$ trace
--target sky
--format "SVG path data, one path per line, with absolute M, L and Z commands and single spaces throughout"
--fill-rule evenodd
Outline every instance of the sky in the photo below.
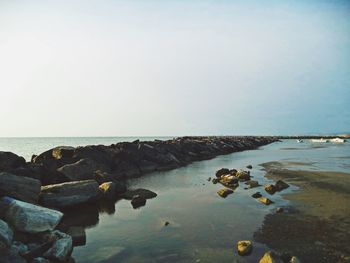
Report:
M 123 1 L 113 0 L 40 1 L 0 0 L 0 137 L 63 136 L 154 136 L 211 135 L 292 135 L 316 133 L 350 132 L 350 1 L 253 1 L 195 0 Z

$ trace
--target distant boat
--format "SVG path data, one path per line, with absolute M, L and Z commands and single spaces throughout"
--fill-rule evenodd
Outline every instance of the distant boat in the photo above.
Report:
M 337 138 L 330 139 L 330 142 L 337 143 L 343 143 L 347 140 L 339 138 L 338 138 Z
M 318 143 L 326 143 L 329 141 L 326 139 L 320 138 L 322 139 L 311 139 L 311 142 Z
M 305 142 L 301 139 L 297 139 L 297 143 L 302 143 Z

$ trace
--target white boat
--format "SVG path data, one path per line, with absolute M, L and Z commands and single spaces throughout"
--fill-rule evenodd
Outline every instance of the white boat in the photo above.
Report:
M 316 143 L 326 143 L 329 141 L 326 139 L 320 138 L 322 139 L 311 139 L 311 142 Z
M 334 139 L 330 139 L 330 142 L 335 143 L 344 143 L 345 141 L 345 139 L 337 138 L 332 138 Z

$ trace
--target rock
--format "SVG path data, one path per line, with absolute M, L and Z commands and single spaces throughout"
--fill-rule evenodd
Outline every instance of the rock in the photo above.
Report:
M 252 251 L 253 248 L 252 243 L 251 241 L 246 240 L 244 241 L 238 241 L 237 244 L 237 248 L 238 254 L 242 256 L 249 255 Z
M 215 178 L 213 178 L 212 181 L 213 184 L 217 184 L 219 181 L 219 179 Z
M 66 146 L 61 146 L 57 147 L 56 146 L 53 150 L 52 148 L 52 156 L 56 159 L 69 158 L 73 158 L 75 152 L 75 148 L 74 147 Z
M 73 226 L 68 229 L 67 234 L 71 236 L 73 241 L 73 245 L 76 246 L 84 246 L 86 243 L 86 236 L 85 229 L 82 227 L 77 226 Z
M 289 187 L 289 184 L 288 184 L 281 180 L 279 180 L 275 183 L 275 187 L 276 191 L 281 191 Z
M 278 207 L 276 210 L 276 213 L 281 213 L 285 210 L 281 207 Z
M 19 167 L 24 166 L 26 162 L 24 158 L 17 155 L 11 152 L 8 152 L 0 151 L 0 171 L 6 171 L 10 169 Z
M 279 256 L 275 253 L 271 251 L 267 251 L 269 252 L 266 252 L 262 258 L 260 259 L 259 263 L 283 263 L 279 258 Z
M 20 255 L 22 255 L 26 253 L 27 253 L 28 249 L 28 246 L 24 244 L 23 243 L 18 241 L 14 241 L 12 244 L 12 245 L 11 249 Z
M 0 219 L 0 252 L 10 247 L 12 242 L 13 236 L 13 232 L 6 222 Z
M 101 184 L 99 187 L 100 190 L 103 195 L 104 198 L 110 199 L 114 199 L 116 196 L 116 184 L 112 182 L 108 182 Z
M 51 263 L 51 261 L 49 261 L 49 260 L 42 257 L 36 257 L 38 258 L 34 258 L 31 262 L 32 263 Z
M 76 181 L 94 179 L 94 172 L 100 169 L 100 166 L 94 161 L 90 159 L 83 159 L 71 164 L 67 164 L 57 169 L 57 171 L 62 173 L 63 174 L 71 181 Z
M 249 171 L 239 170 L 235 175 L 239 180 L 246 181 L 250 180 L 250 173 Z
M 116 180 L 115 175 L 99 170 L 98 170 L 94 172 L 94 179 L 100 184 L 107 182 L 110 182 Z
M 253 198 L 258 198 L 262 197 L 262 196 L 260 192 L 257 192 L 252 195 Z
M 57 236 L 57 240 L 55 241 L 50 249 L 44 253 L 44 258 L 50 259 L 51 260 L 55 260 L 60 262 L 64 262 L 69 258 L 71 253 L 73 249 L 73 244 L 72 237 L 57 230 L 52 232 Z
M 10 249 L 5 251 L 4 251 L 0 253 L 0 263 L 26 263 L 26 260 L 18 254 L 16 250 Z
M 139 195 L 135 195 L 135 197 L 134 195 L 131 201 L 131 203 L 134 209 L 138 208 L 145 205 L 146 203 L 146 198 L 143 197 Z
M 156 197 L 157 195 L 157 194 L 149 190 L 140 188 L 141 189 L 129 190 L 127 191 L 123 194 L 120 196 L 123 197 L 125 199 L 129 200 L 133 199 L 133 197 L 137 195 L 145 199 L 151 199 Z
M 252 165 L 247 165 L 246 168 L 248 169 L 252 169 L 253 168 Z
M 47 207 L 62 208 L 81 204 L 98 200 L 101 196 L 98 183 L 93 180 L 86 180 L 82 181 L 79 181 L 63 183 L 59 184 L 49 185 L 41 187 L 40 203 Z
M 258 181 L 250 180 L 244 183 L 249 186 L 250 189 L 253 188 L 261 186 L 260 185 Z
M 29 249 L 27 253 L 23 254 L 23 257 L 29 261 L 34 258 L 41 257 L 47 250 L 51 248 L 54 242 L 54 240 L 50 240 L 52 241 L 46 242 L 40 245 L 38 244 L 28 244 L 28 247 Z
M 266 192 L 267 192 L 272 195 L 276 192 L 276 187 L 272 184 L 268 184 L 264 186 Z
M 164 224 L 164 226 L 168 226 L 170 224 L 167 220 Z
M 296 257 L 294 256 L 290 259 L 289 263 L 301 263 L 301 261 Z
M 269 204 L 275 203 L 269 199 L 264 197 L 259 197 L 261 198 L 257 198 L 258 201 L 266 205 L 271 205 Z
M 18 230 L 23 232 L 30 233 L 36 233 L 54 229 L 58 225 L 63 215 L 61 212 L 43 207 L 24 202 L 7 197 L 0 198 L 1 205 L 6 207 L 5 217 L 8 222 Z
M 228 195 L 233 193 L 233 190 L 226 188 L 222 188 L 224 189 L 220 189 L 217 193 L 218 195 L 224 198 L 226 198 Z
M 217 178 L 221 177 L 223 175 L 230 174 L 230 170 L 226 168 L 223 168 L 219 169 L 217 172 L 216 170 L 216 174 L 215 174 Z
M 210 182 L 211 181 L 211 177 L 210 177 L 206 180 Z
M 40 191 L 41 183 L 39 180 L 34 179 L 26 177 L 17 176 L 3 171 L 0 175 L 0 193 L 3 195 L 12 197 L 19 200 L 31 203 L 37 203 Z
M 224 185 L 230 187 L 237 187 L 238 185 L 238 180 L 235 176 L 231 175 L 224 175 L 220 177 L 219 182 Z

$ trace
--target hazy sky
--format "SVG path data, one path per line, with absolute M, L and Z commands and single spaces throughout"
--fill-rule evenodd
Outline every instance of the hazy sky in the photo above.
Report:
M 62 1 L 28 1 L 0 0 L 0 136 L 85 136 L 251 134 L 297 134 L 313 132 L 350 132 L 350 1 L 219 1 L 164 1 L 116 1 Z

